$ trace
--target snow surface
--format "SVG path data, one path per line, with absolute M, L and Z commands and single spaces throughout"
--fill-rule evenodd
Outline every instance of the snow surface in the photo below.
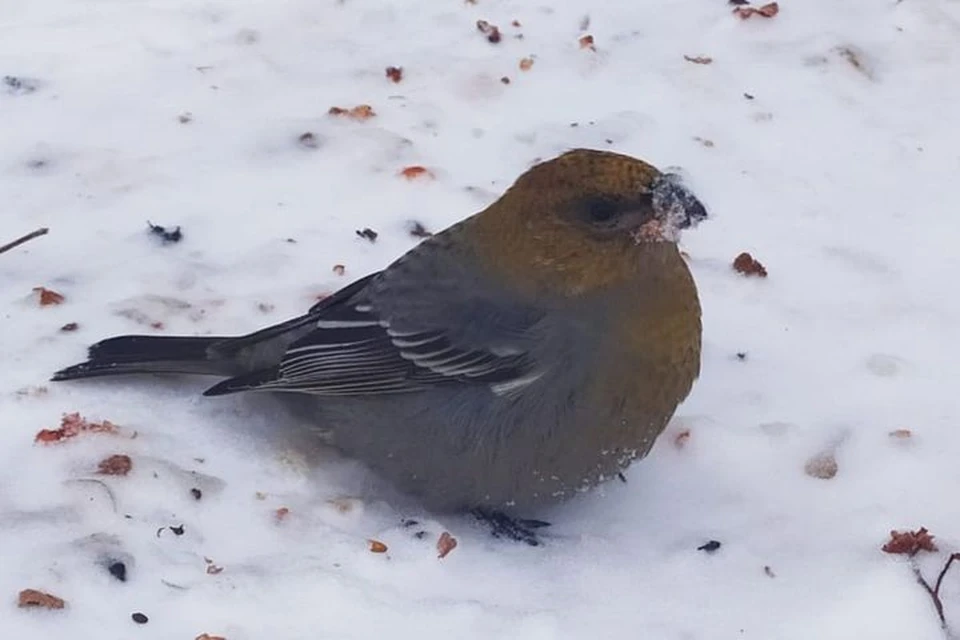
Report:
M 0 636 L 7 638 L 192 638 L 204 632 L 232 639 L 358 638 L 935 639 L 944 633 L 907 560 L 880 552 L 891 529 L 930 528 L 942 550 L 920 562 L 928 578 L 960 543 L 960 444 L 957 178 L 960 170 L 960 3 L 955 0 L 782 0 L 777 17 L 739 20 L 723 0 L 531 3 L 492 0 L 194 1 L 5 2 L 0 30 L 0 74 L 22 79 L 18 87 L 0 83 L 0 244 L 42 225 L 52 232 L 0 257 Z M 410 220 L 436 231 L 488 204 L 535 160 L 578 146 L 613 149 L 681 170 L 714 217 L 683 239 L 704 302 L 703 376 L 652 453 L 618 482 L 543 515 L 555 524 L 542 549 L 495 540 L 467 518 L 436 518 L 412 509 L 352 461 L 309 449 L 285 416 L 264 398 L 200 398 L 204 379 L 47 384 L 51 372 L 82 359 L 88 343 L 120 333 L 242 333 L 294 316 L 317 298 L 385 265 L 411 247 Z M 34 434 L 72 411 L 118 423 L 136 439 L 90 434 L 52 447 L 33 443 Z M 64 611 L 17 609 L 17 592 L 31 586 L 67 599 Z M 97 461 L 114 453 L 129 453 L 135 466 L 128 477 L 95 483 Z M 745 249 L 767 266 L 769 279 L 742 278 L 729 265 Z M 948 620 L 960 627 L 960 575 L 949 574 L 942 591 Z M 805 475 L 806 461 L 832 450 L 839 470 L 832 480 Z M 365 123 L 330 117 L 327 109 L 367 103 L 378 113 Z M 146 231 L 146 221 L 183 227 L 184 241 L 165 246 Z M 30 289 L 43 285 L 66 295 L 63 305 L 40 308 Z M 458 549 L 438 561 L 434 541 L 446 529 L 459 539 Z M 503 41 L 491 45 L 475 27 L 478 18 L 500 26 Z M 398 170 L 424 164 L 436 179 L 404 180 Z M 104 565 L 119 558 L 128 564 L 127 582 L 113 579 Z M 384 77 L 389 65 L 404 67 L 399 85 Z M 366 226 L 380 233 L 374 244 L 354 234 Z M 369 537 L 389 545 L 385 555 L 369 552 Z M 696 549 L 711 538 L 723 543 L 712 555 Z M 585 33 L 595 36 L 596 52 L 578 46 Z M 315 134 L 315 149 L 296 141 L 307 130 Z M 712 64 L 693 64 L 683 56 L 711 56 Z M 137 610 L 150 618 L 140 627 L 129 616 Z M 224 571 L 208 575 L 206 557 Z

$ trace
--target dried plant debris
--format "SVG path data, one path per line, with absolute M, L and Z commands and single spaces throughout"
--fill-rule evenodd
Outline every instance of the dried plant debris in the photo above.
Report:
M 102 475 L 127 476 L 132 468 L 132 461 L 129 455 L 122 454 L 114 454 L 100 461 L 97 473 Z
M 593 36 L 589 34 L 581 36 L 578 40 L 579 46 L 582 49 L 587 49 L 592 51 L 596 51 L 595 42 Z
M 779 13 L 779 6 L 777 2 L 772 2 L 758 7 L 751 6 L 747 3 L 737 6 L 733 9 L 733 13 L 743 20 L 748 19 L 755 15 L 758 15 L 765 18 L 772 18 Z
M 61 294 L 53 290 L 41 286 L 32 288 L 33 293 L 37 296 L 37 301 L 41 307 L 60 305 L 65 301 L 65 297 Z
M 708 65 L 713 63 L 713 58 L 706 56 L 695 56 L 683 55 L 684 59 L 689 62 L 696 64 L 703 65 Z
M 403 68 L 395 66 L 388 66 L 385 70 L 386 78 L 395 83 L 398 83 L 402 81 L 403 77 Z
M 212 635 L 207 633 L 203 633 L 197 636 L 196 636 L 194 640 L 227 640 L 225 637 L 217 635 Z
M 369 228 L 365 228 L 361 230 L 356 230 L 356 234 L 360 237 L 368 240 L 372 243 L 375 242 L 379 234 L 375 231 Z
M 179 243 L 183 238 L 183 236 L 180 225 L 172 229 L 160 225 L 156 225 L 149 221 L 147 221 L 149 231 L 151 234 L 160 238 L 164 244 Z
M 34 589 L 24 589 L 19 592 L 18 601 L 18 607 L 23 608 L 34 608 L 63 609 L 66 603 L 63 599 L 48 593 Z
M 519 69 L 522 71 L 529 71 L 532 67 L 534 63 L 534 57 L 523 57 L 519 62 Z
M 919 551 L 937 552 L 938 548 L 934 542 L 934 537 L 924 526 L 915 531 L 904 531 L 890 530 L 890 540 L 882 546 L 882 551 L 887 553 L 912 556 L 916 555 Z
M 458 542 L 456 538 L 452 536 L 449 532 L 443 531 L 439 537 L 436 545 L 438 553 L 438 558 L 443 559 L 458 546 Z
M 193 498 L 198 501 L 202 499 L 203 494 L 201 489 L 195 487 L 190 489 L 190 493 Z
M 932 539 L 934 538 L 924 526 L 915 531 L 890 531 L 890 540 L 881 547 L 883 551 L 891 554 L 906 555 L 910 560 L 912 571 L 917 582 L 927 593 L 930 597 L 939 619 L 941 627 L 946 633 L 946 637 L 951 638 L 957 637 L 949 628 L 945 617 L 944 606 L 940 593 L 946 576 L 954 562 L 960 561 L 960 553 L 954 552 L 949 555 L 942 566 L 933 585 L 923 576 L 915 557 L 921 551 L 932 553 L 938 552 L 938 548 Z
M 502 38 L 501 32 L 497 26 L 492 24 L 485 20 L 478 20 L 476 24 L 477 29 L 483 34 L 490 43 L 495 44 L 500 42 Z
M 388 549 L 387 545 L 380 541 L 372 539 L 368 539 L 368 545 L 369 551 L 373 553 L 386 553 Z
M 742 252 L 733 261 L 732 266 L 735 271 L 746 276 L 755 276 L 765 278 L 768 274 L 766 268 L 748 252 Z
M 901 428 L 889 432 L 888 434 L 891 438 L 895 438 L 901 440 L 906 440 L 911 438 L 913 434 L 910 429 Z
M 40 228 L 16 239 L 4 245 L 0 246 L 0 254 L 13 249 L 35 238 L 45 235 L 49 232 L 49 228 Z
M 339 276 L 344 276 L 346 267 L 342 264 L 335 264 L 332 269 L 333 273 Z
M 374 109 L 369 105 L 365 104 L 361 104 L 350 108 L 345 108 L 337 106 L 332 107 L 328 110 L 328 114 L 339 117 L 345 117 L 349 119 L 360 121 L 364 121 L 376 116 Z
M 119 430 L 118 426 L 106 420 L 99 422 L 86 421 L 79 413 L 63 414 L 60 428 L 55 430 L 43 429 L 35 435 L 35 442 L 46 443 L 54 443 L 75 437 L 83 433 L 100 433 L 117 434 Z
M 75 322 L 67 323 L 60 327 L 59 331 L 64 332 L 74 332 L 78 330 L 79 324 Z

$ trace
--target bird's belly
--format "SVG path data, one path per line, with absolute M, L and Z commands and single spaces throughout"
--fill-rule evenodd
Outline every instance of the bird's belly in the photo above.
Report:
M 426 507 L 436 511 L 454 511 L 483 507 L 529 515 L 529 510 L 565 500 L 611 478 L 637 458 L 644 457 L 663 426 L 659 423 L 638 425 L 617 412 L 618 406 L 609 407 L 607 411 L 589 411 L 575 403 L 538 403 L 533 406 L 508 408 L 503 402 L 485 395 L 431 391 L 430 393 L 388 398 L 344 399 L 315 399 L 318 420 L 333 432 L 333 444 L 352 457 L 364 462 L 398 489 L 418 498 Z

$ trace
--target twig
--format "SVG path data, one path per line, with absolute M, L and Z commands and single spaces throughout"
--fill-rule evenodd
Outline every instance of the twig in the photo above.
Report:
M 916 580 L 925 590 L 930 595 L 941 623 L 941 627 L 946 630 L 947 625 L 944 613 L 944 609 L 942 601 L 940 597 L 940 589 L 944 579 L 953 562 L 960 560 L 960 551 L 950 555 L 941 569 L 933 588 L 922 575 L 914 559 L 912 562 L 912 567 Z
M 49 232 L 49 228 L 40 228 L 9 243 L 0 247 L 0 254 L 15 248 L 20 245 L 38 237 L 45 235 Z

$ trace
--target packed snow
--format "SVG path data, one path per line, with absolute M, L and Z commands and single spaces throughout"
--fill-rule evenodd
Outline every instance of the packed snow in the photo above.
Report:
M 307 639 L 392 638 L 938 639 L 960 631 L 960 569 L 946 574 L 940 593 L 947 629 L 913 570 L 932 584 L 948 555 L 960 547 L 960 474 L 958 178 L 960 167 L 960 3 L 955 0 L 781 0 L 777 16 L 740 18 L 724 0 L 569 2 L 378 0 L 43 1 L 6 3 L 0 30 L 0 245 L 41 226 L 51 232 L 0 255 L 0 636 L 7 638 Z M 48 383 L 53 371 L 84 359 L 86 345 L 117 333 L 240 334 L 295 316 L 317 299 L 389 263 L 418 242 L 413 224 L 434 232 L 486 206 L 532 163 L 574 147 L 610 148 L 680 173 L 709 209 L 712 218 L 682 238 L 703 304 L 704 350 L 701 378 L 650 455 L 617 481 L 539 516 L 553 523 L 539 548 L 496 539 L 471 519 L 426 514 L 353 461 L 321 448 L 268 397 L 202 398 L 208 379 L 175 378 Z M 891 532 L 929 528 L 938 549 L 910 557 L 881 551 Z M 50 443 L 34 439 L 72 413 L 118 428 Z M 64 599 L 64 609 L 18 608 L 19 591 L 32 588 Z M 730 265 L 745 250 L 765 266 L 767 278 L 738 274 Z M 98 474 L 99 462 L 118 453 L 131 458 L 129 475 Z M 445 530 L 460 543 L 441 560 L 435 542 Z M 36 286 L 64 295 L 62 304 L 41 305 Z M 178 243 L 151 232 L 146 221 L 183 233 Z M 498 43 L 477 28 L 478 19 L 499 28 Z M 350 117 L 358 105 L 370 105 L 375 116 Z

